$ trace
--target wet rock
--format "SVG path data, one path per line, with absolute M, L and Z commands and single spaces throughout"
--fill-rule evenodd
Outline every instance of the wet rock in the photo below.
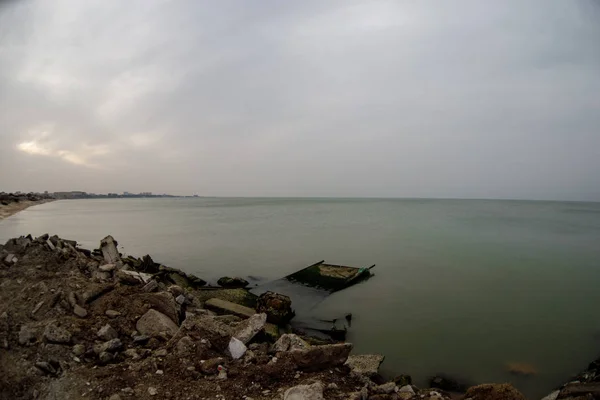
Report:
M 229 354 L 231 355 L 233 359 L 238 359 L 242 357 L 245 353 L 247 349 L 244 343 L 233 336 L 230 340 L 229 344 L 228 349 Z
M 150 309 L 137 321 L 136 326 L 137 331 L 145 335 L 152 336 L 160 336 L 164 331 L 170 336 L 174 335 L 178 330 L 178 326 L 166 315 L 153 309 Z
M 109 264 L 113 264 L 120 260 L 120 257 L 117 248 L 118 243 L 114 239 L 113 237 L 109 235 L 102 239 L 100 243 L 100 248 L 105 261 Z
M 275 324 L 284 325 L 288 323 L 295 315 L 291 307 L 291 299 L 287 296 L 269 291 L 259 296 L 257 302 L 256 311 L 259 313 L 266 313 L 268 321 Z
M 59 326 L 54 323 L 49 323 L 46 327 L 44 331 L 44 337 L 48 342 L 52 343 L 63 344 L 67 344 L 71 342 L 71 333 L 65 329 Z
M 115 310 L 107 310 L 104 314 L 110 318 L 115 318 L 121 315 L 121 313 Z
M 87 310 L 77 304 L 75 304 L 75 305 L 73 308 L 73 313 L 77 316 L 81 318 L 84 318 L 88 315 Z
M 117 338 L 118 334 L 114 328 L 113 328 L 108 324 L 104 325 L 106 326 L 101 327 L 97 334 L 98 337 L 106 341 Z
M 412 384 L 412 380 L 411 376 L 406 374 L 402 374 L 393 379 L 397 386 L 401 387 Z
M 242 342 L 242 343 L 247 344 L 257 334 L 263 329 L 266 323 L 267 318 L 267 314 L 261 313 L 263 314 L 256 314 L 249 318 L 241 322 L 237 327 L 233 335 L 236 338 Z
M 373 377 L 379 373 L 379 368 L 385 357 L 383 355 L 373 354 L 369 354 L 365 355 L 353 355 L 349 356 L 345 364 L 347 366 L 351 369 L 352 372 L 369 377 Z
M 461 392 L 461 393 L 465 392 L 470 385 L 460 382 L 453 378 L 446 375 L 438 375 L 431 378 L 428 385 L 432 388 L 438 388 L 444 390 L 456 392 Z
M 524 396 L 519 391 L 509 384 L 484 384 L 469 388 L 465 394 L 465 398 L 469 398 L 473 400 L 526 400 Z
M 241 278 L 237 277 L 221 277 L 217 282 L 218 285 L 225 288 L 244 288 L 248 286 L 249 282 Z
M 351 343 L 344 343 L 342 344 L 336 344 L 316 346 L 312 346 L 306 349 L 299 349 L 293 350 L 288 353 L 293 361 L 300 369 L 311 370 L 320 370 L 326 368 L 342 365 L 346 362 L 353 347 Z
M 29 345 L 35 343 L 37 340 L 37 330 L 31 327 L 26 325 L 22 325 L 20 329 L 18 337 L 18 341 L 20 345 Z
M 310 385 L 299 385 L 291 388 L 287 390 L 284 394 L 284 400 L 323 400 L 323 386 L 321 382 L 317 382 Z

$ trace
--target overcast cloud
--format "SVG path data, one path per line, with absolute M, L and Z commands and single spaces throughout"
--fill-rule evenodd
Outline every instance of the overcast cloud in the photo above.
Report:
M 3 2 L 0 8 L 0 191 L 82 190 L 92 192 L 152 191 L 162 193 L 237 196 L 311 196 L 454 197 L 600 200 L 600 4 L 592 0 L 436 1 L 192 1 L 28 0 Z

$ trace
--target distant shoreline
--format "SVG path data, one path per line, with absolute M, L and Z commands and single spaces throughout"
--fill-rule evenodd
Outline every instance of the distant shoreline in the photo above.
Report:
M 0 221 L 30 207 L 50 202 L 55 201 L 55 199 L 44 199 L 42 200 L 33 201 L 27 200 L 22 200 L 18 202 L 13 202 L 7 205 L 0 205 Z

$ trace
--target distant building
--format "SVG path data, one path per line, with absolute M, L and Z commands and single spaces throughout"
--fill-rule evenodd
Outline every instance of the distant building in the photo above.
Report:
M 54 197 L 58 199 L 67 199 L 82 198 L 87 197 L 87 193 L 86 192 L 78 191 L 72 191 L 68 192 L 54 192 Z
M 126 191 L 124 191 L 123 194 L 123 196 L 127 196 L 131 195 L 131 193 Z

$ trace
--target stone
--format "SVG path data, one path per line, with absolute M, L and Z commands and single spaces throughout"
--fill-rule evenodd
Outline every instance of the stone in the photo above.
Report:
M 510 384 L 484 384 L 476 386 L 470 388 L 466 391 L 465 398 L 469 398 L 472 400 L 526 400 L 522 394 Z
M 179 331 L 169 342 L 169 346 L 174 346 L 177 341 L 182 337 L 193 333 L 194 337 L 211 343 L 216 350 L 222 352 L 227 349 L 233 332 L 233 329 L 228 325 L 221 322 L 210 316 L 199 315 L 195 315 L 184 320 Z
M 291 299 L 287 296 L 275 292 L 267 291 L 259 296 L 257 302 L 256 311 L 259 313 L 266 313 L 269 322 L 280 325 L 286 325 L 295 315 L 291 307 Z
M 239 340 L 244 344 L 246 344 L 252 340 L 256 334 L 257 334 L 263 329 L 267 319 L 267 315 L 264 313 L 260 314 L 256 314 L 249 318 L 241 322 L 237 327 L 233 335 L 233 336 Z
M 110 272 L 94 271 L 92 275 L 93 278 L 100 281 L 106 281 L 110 280 L 112 276 Z
M 178 327 L 173 320 L 164 314 L 151 308 L 137 321 L 136 326 L 137 331 L 144 335 L 147 335 L 153 337 L 158 336 L 165 331 L 170 336 L 174 335 L 178 331 Z
M 300 385 L 290 388 L 284 392 L 284 400 L 323 400 L 323 386 L 321 382 L 317 382 L 310 385 Z
M 225 359 L 224 358 L 218 357 L 219 358 L 215 358 L 207 360 L 204 363 L 200 364 L 200 369 L 202 373 L 209 375 L 213 375 L 218 373 L 217 369 L 220 364 L 224 363 Z
M 241 278 L 237 277 L 221 277 L 217 282 L 218 285 L 225 288 L 244 288 L 248 286 L 249 282 Z
M 121 313 L 115 310 L 106 310 L 105 315 L 109 317 L 110 318 L 115 318 L 122 315 L 121 314 Z
M 333 344 L 317 346 L 312 346 L 306 349 L 297 349 L 289 351 L 288 353 L 293 361 L 300 369 L 311 370 L 319 370 L 342 365 L 346 362 L 353 347 L 352 343 L 344 343 L 340 344 Z
M 372 388 L 372 391 L 377 394 L 389 394 L 394 393 L 397 389 L 397 385 L 393 382 L 389 382 L 384 384 L 376 386 Z
M 118 334 L 114 328 L 113 328 L 108 324 L 104 325 L 106 326 L 101 327 L 97 334 L 98 337 L 106 341 L 117 338 Z
M 134 335 L 133 338 L 133 342 L 136 344 L 143 344 L 147 342 L 151 339 L 151 337 L 147 335 Z
M 186 299 L 184 295 L 182 293 L 175 298 L 176 303 L 183 305 L 185 302 L 186 304 Z
M 88 304 L 94 301 L 110 291 L 114 290 L 115 286 L 111 284 L 96 284 L 91 287 L 85 292 L 84 291 L 83 297 L 84 303 Z
M 123 352 L 123 353 L 126 357 L 130 358 L 135 361 L 140 359 L 141 357 L 137 351 L 136 349 L 128 349 Z
M 20 329 L 18 337 L 18 341 L 20 345 L 29 345 L 35 343 L 37 340 L 37 333 L 35 329 L 26 325 L 22 325 Z
M 155 356 L 160 357 L 166 357 L 168 353 L 169 352 L 165 349 L 159 349 L 154 352 L 154 354 Z
M 583 397 L 596 399 L 600 398 L 600 382 L 571 382 L 562 388 L 562 389 L 557 397 L 560 399 L 573 398 L 578 398 Z
M 96 345 L 92 348 L 96 354 L 99 354 L 103 352 L 108 352 L 113 353 L 117 351 L 122 348 L 123 345 L 120 339 L 116 338 L 107 341 L 101 344 Z
M 233 336 L 230 340 L 228 348 L 229 353 L 232 357 L 234 359 L 238 359 L 242 357 L 245 353 L 247 349 L 244 343 Z
M 410 375 L 404 374 L 402 374 L 393 379 L 397 386 L 401 387 L 412 384 L 412 379 Z
M 350 355 L 346 361 L 345 365 L 350 368 L 352 372 L 369 377 L 373 377 L 379 373 L 379 368 L 385 357 L 383 355 L 375 354 L 367 354 L 365 355 Z
M 157 290 L 158 288 L 158 282 L 155 280 L 151 280 L 142 287 L 142 291 L 147 292 L 153 292 Z
M 211 298 L 205 302 L 205 306 L 207 309 L 212 310 L 220 314 L 226 314 L 235 315 L 242 318 L 248 318 L 257 313 L 251 308 L 247 307 L 225 300 L 217 298 Z
M 75 304 L 75 305 L 73 308 L 73 313 L 77 316 L 81 318 L 84 318 L 88 315 L 87 310 L 77 304 Z
M 72 349 L 72 353 L 76 356 L 81 356 L 85 354 L 86 350 L 85 346 L 82 344 L 75 344 Z
M 158 394 L 158 392 L 156 388 L 152 387 L 148 387 L 148 393 L 150 396 L 154 396 Z
M 114 359 L 114 355 L 108 352 L 103 352 L 99 354 L 99 358 L 100 362 L 104 364 L 108 363 Z
M 176 299 L 179 295 L 181 295 L 185 294 L 184 289 L 177 285 L 170 285 L 167 289 L 167 291 L 173 295 Z
M 179 307 L 170 293 L 166 292 L 161 292 L 157 293 L 146 293 L 135 295 L 135 299 L 139 299 L 145 303 L 149 304 L 152 308 L 164 314 L 177 324 L 179 321 Z
M 71 333 L 65 329 L 60 327 L 54 323 L 49 323 L 46 327 L 44 331 L 44 337 L 47 341 L 51 343 L 62 344 L 67 344 L 71 342 Z
M 114 394 L 110 396 L 108 400 L 122 400 L 120 396 L 118 395 L 120 394 Z
M 143 279 L 142 278 L 138 272 L 132 271 L 118 270 L 115 275 L 118 281 L 123 284 L 128 285 L 138 285 L 143 283 Z
M 113 264 L 120 260 L 120 256 L 118 252 L 117 247 L 118 243 L 114 239 L 112 236 L 109 235 L 102 239 L 100 243 L 100 248 L 105 261 L 109 264 Z
M 103 272 L 110 272 L 115 270 L 116 268 L 116 264 L 112 264 L 106 264 L 99 267 L 99 270 Z
M 175 353 L 180 356 L 186 356 L 192 353 L 193 350 L 195 346 L 193 340 L 188 336 L 183 336 L 177 343 L 175 347 Z
M 410 385 L 406 385 L 399 388 L 398 393 L 408 393 L 412 396 L 415 395 L 415 392 L 412 386 Z
M 544 400 L 556 400 L 558 397 L 560 393 L 560 390 L 556 390 L 551 393 L 543 398 L 541 399 Z
M 293 350 L 300 350 L 309 348 L 310 346 L 308 343 L 298 336 L 294 334 L 284 334 L 276 341 L 271 350 L 274 352 L 285 352 Z

